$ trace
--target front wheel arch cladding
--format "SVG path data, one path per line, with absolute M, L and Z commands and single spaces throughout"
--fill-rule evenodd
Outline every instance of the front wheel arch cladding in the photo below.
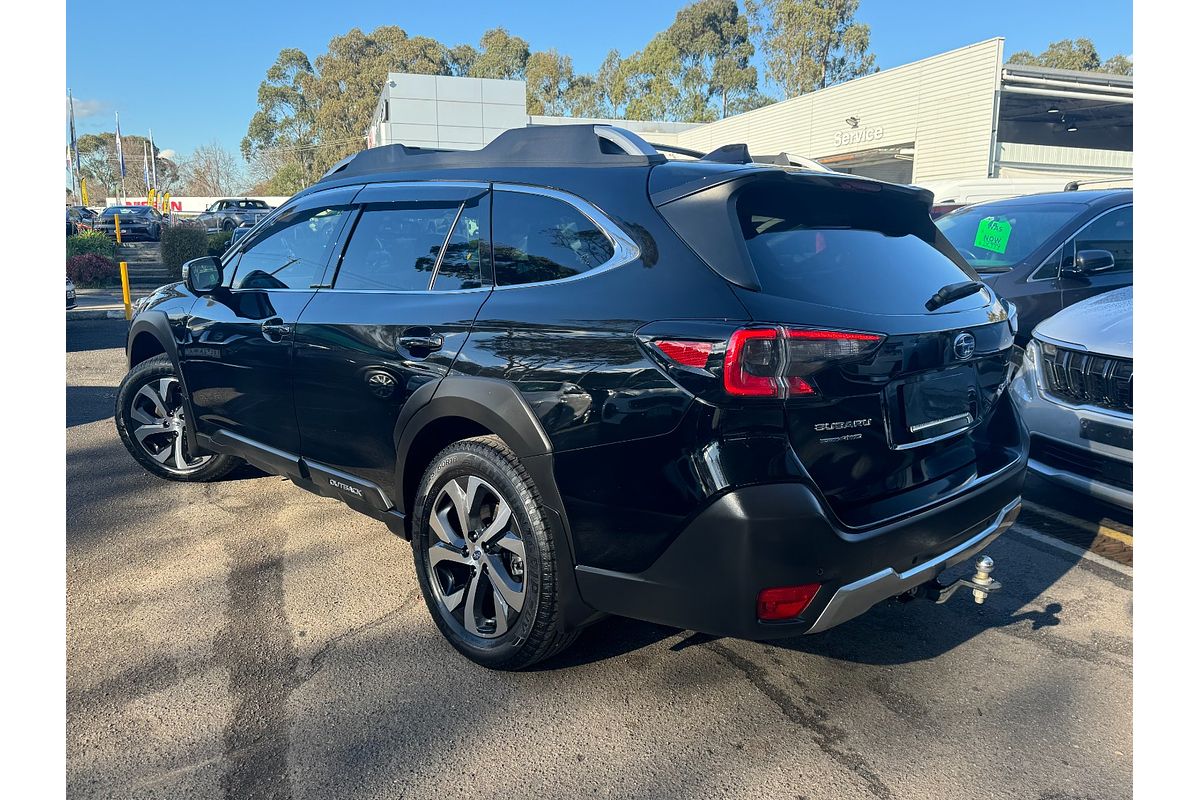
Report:
M 165 354 L 171 362 L 182 386 L 184 407 L 188 419 L 193 421 L 184 430 L 190 447 L 197 452 L 201 450 L 196 437 L 196 417 L 191 402 L 191 395 L 181 368 L 177 342 L 172 334 L 169 323 L 165 314 L 151 310 L 138 315 L 134 320 L 128 333 L 126 349 L 127 371 L 137 365 L 132 361 L 135 354 L 134 345 L 148 336 L 152 337 L 157 343 L 161 351 L 150 356 Z

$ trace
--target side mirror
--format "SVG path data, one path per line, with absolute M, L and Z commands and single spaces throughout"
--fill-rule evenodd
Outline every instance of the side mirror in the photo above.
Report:
M 1074 277 L 1085 277 L 1089 275 L 1111 270 L 1115 268 L 1115 259 L 1112 253 L 1106 250 L 1092 249 L 1094 250 L 1080 250 L 1076 254 L 1073 264 L 1063 270 L 1064 274 Z
M 216 257 L 206 256 L 186 262 L 182 268 L 183 278 L 188 288 L 193 294 L 200 295 L 210 293 L 221 285 L 223 276 L 220 262 Z

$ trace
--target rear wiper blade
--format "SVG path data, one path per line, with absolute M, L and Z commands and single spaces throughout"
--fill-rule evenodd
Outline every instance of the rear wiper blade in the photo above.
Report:
M 944 286 L 937 291 L 925 304 L 928 311 L 933 311 L 942 306 L 952 302 L 969 296 L 977 292 L 981 289 L 986 289 L 986 285 L 980 281 L 965 281 Z

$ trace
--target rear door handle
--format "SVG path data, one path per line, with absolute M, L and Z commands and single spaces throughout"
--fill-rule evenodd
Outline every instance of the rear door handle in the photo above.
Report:
M 290 325 L 286 324 L 279 318 L 272 318 L 262 323 L 261 328 L 262 335 L 269 341 L 278 342 L 291 333 L 292 329 Z
M 424 336 L 402 336 L 398 338 L 397 343 L 400 348 L 411 351 L 425 351 L 432 352 L 441 349 L 444 344 L 444 339 L 443 335 L 431 333 L 430 335 Z

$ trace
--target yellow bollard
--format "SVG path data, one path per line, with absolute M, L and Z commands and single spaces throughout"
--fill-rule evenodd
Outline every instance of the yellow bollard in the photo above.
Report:
M 132 316 L 129 280 L 127 263 L 122 260 L 119 264 L 122 287 L 125 316 L 126 321 L 130 320 Z
M 118 244 L 122 243 L 120 227 L 119 218 L 119 213 L 114 213 L 114 218 L 115 236 Z

